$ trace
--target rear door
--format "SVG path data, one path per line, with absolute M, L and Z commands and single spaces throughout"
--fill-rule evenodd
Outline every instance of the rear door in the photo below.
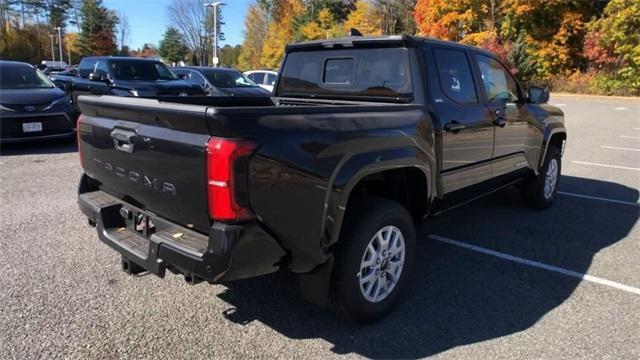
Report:
M 433 58 L 435 62 L 435 81 L 430 81 L 434 104 L 443 127 L 441 139 L 442 143 L 441 168 L 443 191 L 447 193 L 484 181 L 491 177 L 491 170 L 490 161 L 492 157 L 494 141 L 494 126 L 491 114 L 481 101 L 474 79 L 468 54 L 465 50 L 450 48 L 441 48 L 437 47 L 432 49 Z

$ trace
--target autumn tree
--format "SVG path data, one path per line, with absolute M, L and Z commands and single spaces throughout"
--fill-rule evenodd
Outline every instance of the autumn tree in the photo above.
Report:
M 323 39 L 342 36 L 344 35 L 343 27 L 335 21 L 334 16 L 329 8 L 324 8 L 318 12 L 317 20 L 312 20 L 302 26 L 299 30 L 302 39 L 308 40 Z
M 240 51 L 238 61 L 238 67 L 243 70 L 247 70 L 256 69 L 261 67 L 261 61 L 262 51 L 267 30 L 267 22 L 265 12 L 257 4 L 253 4 L 248 7 L 245 19 L 244 30 L 244 37 Z
M 301 0 L 279 0 L 274 2 L 272 9 L 271 18 L 268 24 L 267 31 L 267 35 L 264 42 L 261 57 L 261 64 L 265 67 L 274 69 L 278 67 L 283 56 L 285 46 L 294 39 L 294 32 L 293 19 L 303 12 L 303 8 Z
M 184 59 L 188 51 L 188 47 L 186 45 L 182 36 L 178 30 L 173 27 L 169 27 L 164 34 L 162 39 L 159 44 L 158 51 L 159 55 L 166 61 L 173 63 L 176 63 Z
M 640 94 L 640 2 L 632 0 L 612 0 L 606 5 L 602 17 L 591 22 L 587 25 L 589 32 L 585 46 L 585 55 L 597 69 L 612 74 L 604 86 L 612 90 L 622 87 L 627 87 Z
M 348 31 L 349 29 L 354 28 L 361 32 L 364 35 L 381 35 L 382 33 L 380 26 L 381 22 L 381 18 L 379 13 L 368 0 L 357 0 L 355 3 L 355 9 L 350 12 L 344 23 L 344 29 Z

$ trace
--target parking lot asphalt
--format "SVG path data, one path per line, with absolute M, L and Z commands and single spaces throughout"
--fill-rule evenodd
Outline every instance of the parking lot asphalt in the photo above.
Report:
M 327 311 L 302 302 L 297 295 L 294 277 L 284 272 L 225 285 L 187 285 L 181 277 L 128 276 L 120 270 L 120 257 L 97 239 L 94 228 L 89 228 L 76 206 L 76 183 L 81 172 L 75 145 L 47 143 L 3 147 L 0 163 L 0 358 L 209 358 L 218 357 L 321 358 L 340 355 L 384 358 L 440 357 L 445 358 L 591 358 L 640 359 L 640 100 L 553 95 L 550 102 L 565 110 L 568 135 L 558 199 L 552 208 L 542 212 L 525 207 L 516 190 L 505 190 L 425 222 L 419 229 L 418 264 L 410 294 L 402 305 L 381 322 L 365 327 L 346 325 L 335 320 Z

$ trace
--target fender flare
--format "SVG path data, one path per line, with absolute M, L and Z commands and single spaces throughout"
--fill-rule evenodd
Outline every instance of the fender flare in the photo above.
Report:
M 545 127 L 544 132 L 539 160 L 535 170 L 538 171 L 544 162 L 546 157 L 551 139 L 555 136 L 559 134 L 564 135 L 564 140 L 566 143 L 566 129 L 562 123 L 550 123 Z M 563 155 L 564 149 L 564 143 L 561 150 L 561 156 Z
M 427 187 L 427 198 L 431 201 L 435 195 L 435 178 L 434 174 L 435 164 L 435 157 L 427 154 L 416 147 L 402 147 L 371 152 L 355 154 L 345 159 L 336 171 L 332 184 L 328 190 L 325 212 L 322 229 L 324 230 L 322 244 L 325 250 L 338 241 L 347 205 L 351 192 L 362 179 L 369 175 L 389 170 L 408 168 L 417 168 L 424 174 Z

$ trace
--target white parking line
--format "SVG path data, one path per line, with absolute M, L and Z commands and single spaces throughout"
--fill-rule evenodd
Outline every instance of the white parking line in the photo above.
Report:
M 636 136 L 621 135 L 620 137 L 623 138 L 640 139 L 640 137 Z
M 628 110 L 630 108 L 624 107 L 615 107 L 615 110 L 620 110 L 620 111 L 624 110 Z
M 629 167 L 614 165 L 595 163 L 591 162 L 579 161 L 572 161 L 572 163 L 591 166 L 596 166 L 603 167 L 620 169 L 631 170 L 640 171 L 640 168 Z
M 599 146 L 602 148 L 618 150 L 633 151 L 640 151 L 640 149 L 630 148 L 621 147 L 609 146 Z
M 635 202 L 631 202 L 625 201 L 606 198 L 600 197 L 581 194 L 572 193 L 568 192 L 558 191 L 558 194 L 574 197 L 596 200 L 614 203 L 627 205 L 632 206 L 640 206 L 640 203 Z
M 521 264 L 554 272 L 598 284 L 603 285 L 635 294 L 640 296 L 640 289 L 605 279 L 559 267 L 511 255 L 493 250 L 447 238 L 436 235 L 431 235 L 429 238 L 440 242 L 496 257 Z

